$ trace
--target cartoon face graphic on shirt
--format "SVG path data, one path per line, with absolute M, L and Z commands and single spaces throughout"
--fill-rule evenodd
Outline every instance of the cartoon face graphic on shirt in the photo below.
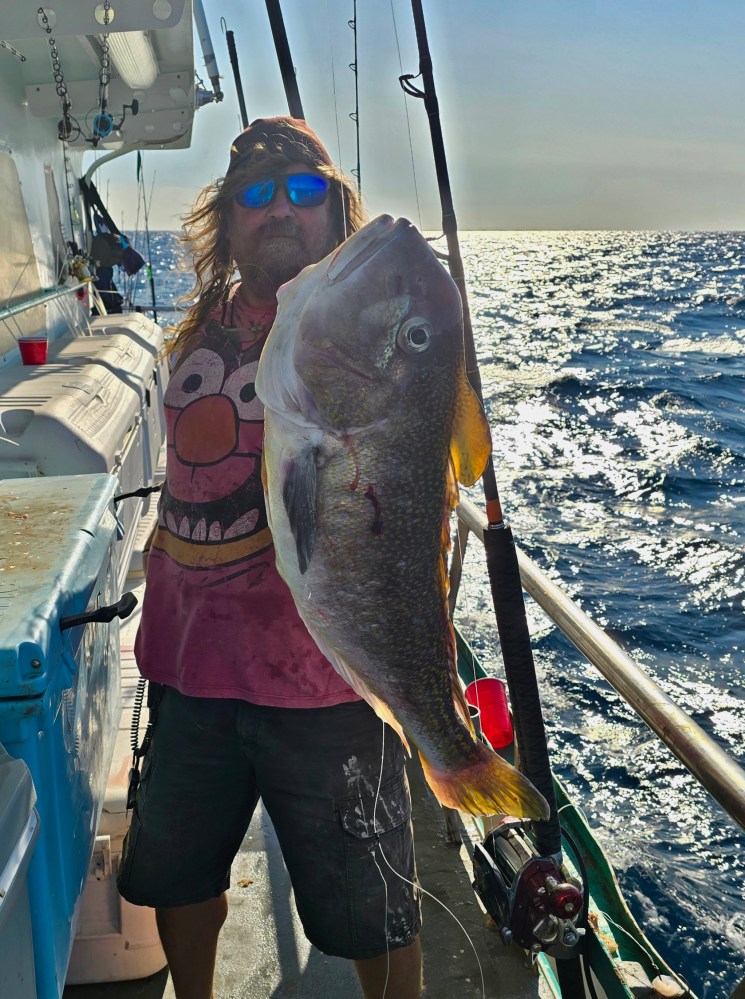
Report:
M 263 339 L 241 351 L 240 331 L 228 330 L 213 321 L 209 324 L 198 346 L 178 361 L 164 396 L 168 443 L 167 480 L 160 497 L 158 525 L 152 548 L 162 550 L 182 566 L 211 573 L 207 585 L 265 568 L 266 560 L 258 557 L 271 545 L 261 481 L 261 450 L 263 435 L 263 406 L 255 392 L 254 385 Z

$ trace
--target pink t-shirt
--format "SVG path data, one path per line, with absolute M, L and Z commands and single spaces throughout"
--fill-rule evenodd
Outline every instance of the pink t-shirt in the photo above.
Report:
M 222 327 L 217 312 L 175 365 L 165 397 L 167 433 L 166 481 L 159 500 L 158 524 L 149 555 L 146 590 L 135 650 L 140 671 L 146 678 L 173 686 L 185 695 L 240 698 L 257 704 L 285 707 L 321 707 L 359 699 L 320 652 L 297 613 L 290 591 L 277 572 L 261 482 L 261 456 L 263 440 L 263 407 L 255 392 L 254 384 L 261 348 L 274 316 L 249 307 L 234 293 L 226 314 L 231 327 Z

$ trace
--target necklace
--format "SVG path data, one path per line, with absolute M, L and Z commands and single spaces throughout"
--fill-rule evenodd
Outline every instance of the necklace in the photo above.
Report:
M 254 339 L 258 339 L 260 335 L 267 331 L 267 327 L 262 316 L 262 320 L 249 320 L 248 329 L 250 333 L 254 334 Z
M 257 341 L 271 327 L 275 314 L 273 309 L 266 309 L 253 318 L 248 318 L 247 327 L 245 327 L 252 336 L 251 345 Z M 237 293 L 232 296 L 230 303 L 230 326 L 236 328 L 234 316 L 235 304 Z

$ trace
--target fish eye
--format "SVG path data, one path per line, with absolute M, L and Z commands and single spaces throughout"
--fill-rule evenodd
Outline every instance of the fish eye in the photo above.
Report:
M 410 353 L 420 353 L 427 350 L 430 346 L 433 338 L 434 330 L 428 321 L 419 317 L 413 317 L 401 325 L 398 332 L 397 341 L 400 347 Z

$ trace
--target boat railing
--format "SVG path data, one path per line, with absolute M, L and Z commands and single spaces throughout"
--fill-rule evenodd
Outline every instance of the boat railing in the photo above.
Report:
M 561 631 L 604 677 L 700 783 L 741 827 L 745 828 L 745 771 L 665 693 L 663 689 L 636 663 L 528 556 L 517 547 L 518 561 L 523 587 Z M 467 538 L 469 531 L 481 539 L 488 522 L 485 513 L 464 496 L 457 507 L 458 536 L 451 568 L 451 612 L 457 596 Z
M 50 289 L 44 289 L 28 297 L 11 304 L 0 306 L 0 320 L 12 317 L 39 306 L 45 306 L 58 299 L 87 288 L 89 282 L 82 282 L 72 285 L 68 285 Z

